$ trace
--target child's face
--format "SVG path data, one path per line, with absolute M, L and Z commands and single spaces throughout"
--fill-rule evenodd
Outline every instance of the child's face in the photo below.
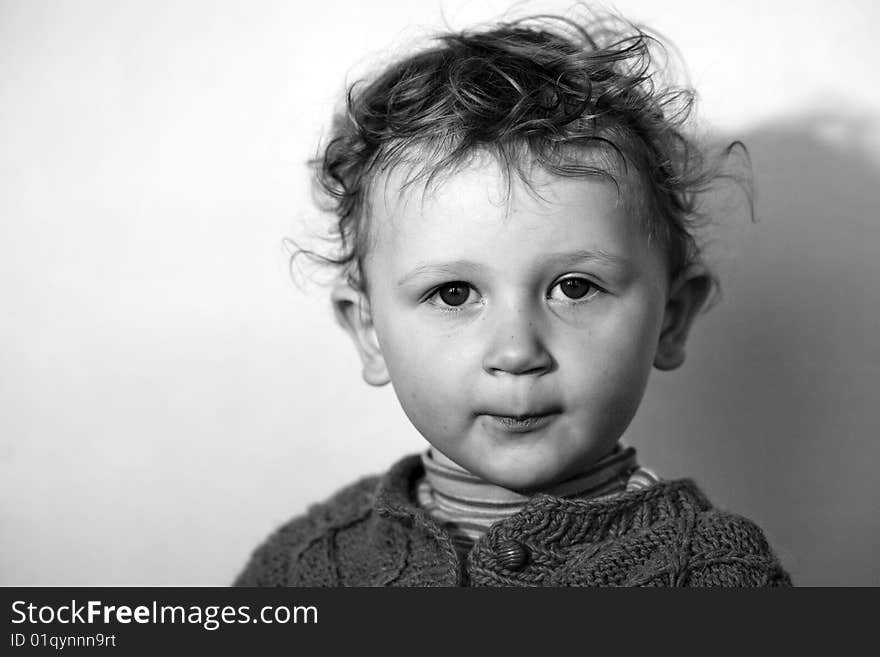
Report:
M 665 325 L 669 288 L 668 272 L 663 251 L 648 240 L 642 220 L 619 198 L 614 184 L 600 179 L 564 179 L 547 175 L 535 179 L 539 199 L 514 178 L 509 199 L 499 167 L 484 160 L 434 185 L 425 194 L 418 184 L 400 191 L 400 175 L 376 182 L 370 201 L 374 242 L 365 262 L 372 322 L 361 327 L 363 340 L 374 343 L 375 353 L 365 355 L 365 378 L 380 385 L 386 372 L 409 419 L 434 448 L 467 470 L 501 486 L 522 491 L 540 490 L 580 471 L 611 450 L 631 420 L 641 400 Z M 621 181 L 621 198 L 633 191 L 625 179 Z

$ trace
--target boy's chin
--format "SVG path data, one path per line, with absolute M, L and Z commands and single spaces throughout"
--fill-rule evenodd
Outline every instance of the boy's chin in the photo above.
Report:
M 587 458 L 582 455 L 576 461 L 570 458 L 563 459 L 545 454 L 534 454 L 532 459 L 522 462 L 504 463 L 499 460 L 486 467 L 474 468 L 471 472 L 490 483 L 524 495 L 532 495 L 550 491 L 555 487 L 588 468 L 611 450 L 609 449 L 595 458 Z
M 490 470 L 477 474 L 490 483 L 524 495 L 533 495 L 549 489 L 565 480 L 566 476 L 561 472 L 537 472 L 533 469 L 525 470 Z

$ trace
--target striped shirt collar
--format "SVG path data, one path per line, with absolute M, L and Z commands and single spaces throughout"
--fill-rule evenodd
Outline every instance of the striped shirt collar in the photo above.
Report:
M 446 529 L 460 553 L 464 554 L 474 542 L 484 535 L 491 525 L 520 511 L 532 497 L 487 482 L 446 459 L 441 463 L 429 449 L 421 455 L 425 476 L 418 484 L 416 490 L 419 505 Z M 541 492 L 560 498 L 587 500 L 613 496 L 635 488 L 641 488 L 660 480 L 649 471 L 639 468 L 634 447 L 624 448 L 618 445 L 611 453 L 580 473 Z

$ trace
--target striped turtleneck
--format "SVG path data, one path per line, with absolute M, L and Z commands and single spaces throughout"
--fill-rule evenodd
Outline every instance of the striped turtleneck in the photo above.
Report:
M 494 485 L 474 475 L 446 459 L 442 463 L 429 448 L 421 457 L 426 475 L 417 484 L 417 497 L 419 505 L 449 533 L 457 550 L 462 556 L 466 555 L 475 542 L 483 536 L 491 525 L 520 511 L 529 500 L 530 496 Z M 624 492 L 648 487 L 660 481 L 656 474 L 638 466 L 634 447 L 623 448 L 618 445 L 615 450 L 586 470 L 542 492 L 561 498 L 587 500 L 613 496 Z

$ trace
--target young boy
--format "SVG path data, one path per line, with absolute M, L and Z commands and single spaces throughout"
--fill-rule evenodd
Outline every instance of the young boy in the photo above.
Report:
M 338 320 L 355 341 L 369 385 L 391 384 L 406 414 L 431 447 L 426 453 L 402 459 L 383 476 L 364 478 L 280 528 L 255 554 L 236 582 L 240 585 L 547 586 L 639 585 L 706 586 L 777 586 L 791 583 L 757 526 L 742 517 L 716 510 L 690 480 L 663 481 L 636 464 L 634 450 L 617 444 L 639 406 L 652 366 L 666 371 L 682 365 L 689 328 L 713 289 L 714 280 L 702 262 L 695 237 L 695 195 L 717 177 L 681 128 L 692 98 L 688 90 L 662 88 L 652 69 L 653 39 L 621 21 L 594 20 L 585 26 L 562 18 L 539 17 L 479 31 L 445 35 L 431 48 L 392 65 L 370 82 L 353 86 L 317 168 L 317 180 L 333 201 L 340 248 L 335 256 L 310 254 L 340 267 L 341 277 L 331 295 Z

